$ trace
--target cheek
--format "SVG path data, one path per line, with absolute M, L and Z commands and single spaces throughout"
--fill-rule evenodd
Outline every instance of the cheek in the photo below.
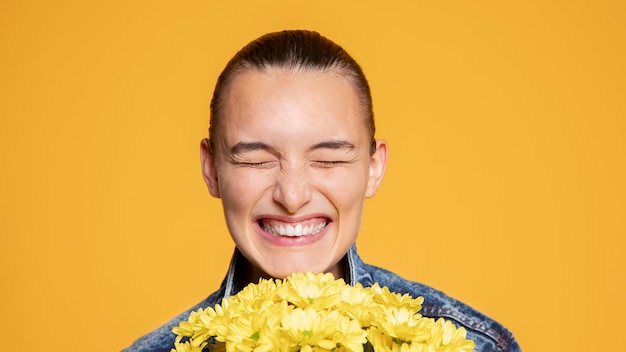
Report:
M 367 171 L 360 169 L 339 169 L 333 169 L 320 178 L 320 188 L 335 205 L 342 210 L 352 207 L 359 210 L 365 197 L 367 182 Z
M 245 172 L 249 170 L 230 170 L 219 175 L 219 184 L 222 201 L 226 212 L 241 212 L 249 210 L 268 188 L 268 182 L 269 177 L 263 175 L 259 175 L 252 172 Z

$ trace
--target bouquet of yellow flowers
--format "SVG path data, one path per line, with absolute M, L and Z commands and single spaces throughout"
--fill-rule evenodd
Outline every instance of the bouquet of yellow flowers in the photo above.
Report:
M 388 288 L 377 285 L 365 288 L 361 285 L 351 286 L 345 283 L 343 279 L 335 280 L 332 274 L 294 274 L 283 280 L 261 279 L 258 284 L 250 284 L 236 295 L 223 299 L 221 304 L 192 312 L 187 320 L 172 329 L 177 335 L 172 352 L 210 351 L 215 352 L 295 352 L 329 351 L 386 352 L 468 352 L 474 350 L 474 342 L 466 339 L 466 331 L 445 320 L 422 317 L 418 312 L 424 299 L 390 292 Z

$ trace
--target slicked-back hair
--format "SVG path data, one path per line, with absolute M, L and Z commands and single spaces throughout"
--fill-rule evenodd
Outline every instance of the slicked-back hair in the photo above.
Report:
M 280 68 L 302 72 L 334 72 L 340 74 L 352 82 L 361 102 L 364 113 L 364 122 L 370 135 L 372 151 L 373 153 L 375 146 L 375 128 L 370 88 L 366 78 L 360 66 L 343 48 L 327 38 L 314 31 L 300 30 L 287 30 L 266 34 L 249 43 L 238 52 L 227 64 L 217 80 L 210 107 L 209 141 L 212 145 L 222 117 L 220 113 L 228 86 L 238 73 L 248 70 L 257 70 L 261 72 L 270 68 Z

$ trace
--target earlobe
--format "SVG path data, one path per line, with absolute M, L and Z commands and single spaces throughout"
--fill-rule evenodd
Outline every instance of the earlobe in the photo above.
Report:
M 371 156 L 370 160 L 369 175 L 366 192 L 365 194 L 366 198 L 373 197 L 376 193 L 381 183 L 385 173 L 388 157 L 388 143 L 384 140 L 376 140 L 376 150 Z
M 215 156 L 211 146 L 211 144 L 207 138 L 206 138 L 201 141 L 200 149 L 201 163 L 203 178 L 208 188 L 209 192 L 213 197 L 220 198 L 220 194 L 219 190 L 217 172 L 215 165 Z

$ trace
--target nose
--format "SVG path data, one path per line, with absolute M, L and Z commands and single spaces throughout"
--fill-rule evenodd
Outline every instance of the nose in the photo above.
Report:
M 310 183 L 304 172 L 282 170 L 281 174 L 278 179 L 273 191 L 273 199 L 277 202 L 281 204 L 288 213 L 293 214 L 295 213 L 311 200 L 311 193 Z

